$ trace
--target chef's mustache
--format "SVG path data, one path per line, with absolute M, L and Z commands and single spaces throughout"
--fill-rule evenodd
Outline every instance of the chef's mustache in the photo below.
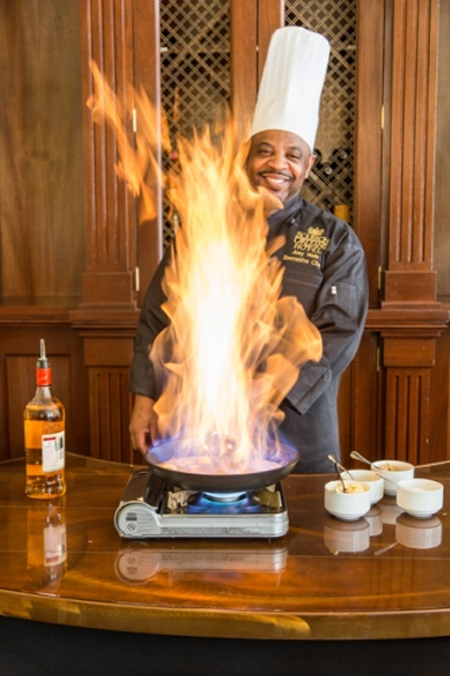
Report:
M 260 176 L 264 178 L 267 176 L 274 177 L 280 177 L 285 178 L 289 180 L 292 178 L 291 175 L 283 172 L 271 171 L 264 171 L 259 173 L 259 177 Z

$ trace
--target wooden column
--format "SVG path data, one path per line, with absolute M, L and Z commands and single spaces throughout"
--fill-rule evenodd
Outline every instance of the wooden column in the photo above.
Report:
M 257 0 L 248 0 L 244 3 L 240 0 L 230 0 L 230 67 L 231 89 L 231 108 L 233 116 L 239 126 L 239 133 L 245 134 L 251 123 L 257 92 Z
M 258 85 L 261 80 L 271 37 L 273 32 L 284 25 L 285 4 L 283 0 L 258 0 L 258 21 L 257 25 L 258 29 Z
M 152 104 L 150 125 L 155 131 L 155 137 L 160 139 L 162 113 L 161 108 L 160 39 L 159 0 L 134 0 L 134 17 L 133 21 L 134 39 L 134 86 L 138 92 L 144 91 Z M 138 304 L 141 308 L 149 284 L 163 253 L 163 223 L 162 193 L 159 175 L 153 165 L 147 170 L 146 181 L 149 195 L 155 208 L 155 212 L 153 216 L 139 214 L 139 222 L 137 230 L 137 259 L 136 263 L 139 272 Z M 153 148 L 153 154 L 158 165 L 162 167 L 161 150 L 161 143 Z M 136 122 L 138 135 L 140 129 L 141 121 L 138 112 Z
M 403 305 L 434 304 L 436 300 L 436 272 L 432 268 L 436 119 L 438 25 L 438 0 L 394 0 L 393 4 L 390 149 L 389 212 L 389 235 L 388 262 L 385 278 L 383 307 Z
M 82 0 L 81 5 L 86 215 L 86 265 L 83 277 L 82 302 L 70 315 L 72 326 L 82 335 L 85 361 L 89 374 L 90 454 L 103 459 L 132 461 L 128 432 L 131 402 L 129 391 L 129 371 L 134 349 L 134 339 L 138 314 L 139 275 L 136 268 L 142 267 L 142 295 L 161 256 L 161 209 L 156 219 L 138 225 L 138 201 L 130 193 L 125 182 L 117 177 L 115 167 L 119 160 L 116 132 L 104 123 L 94 123 L 91 111 L 85 104 L 95 89 L 90 64 L 93 59 L 115 95 L 124 115 L 126 131 L 131 146 L 140 121 L 130 113 L 135 109 L 135 93 L 142 86 L 155 107 L 155 124 L 159 130 L 159 38 L 158 3 L 141 0 Z M 160 203 L 160 186 L 154 176 L 146 176 L 154 194 L 156 206 Z
M 135 260 L 135 204 L 124 182 L 118 179 L 115 172 L 115 166 L 119 160 L 116 135 L 105 123 L 95 124 L 85 101 L 94 93 L 94 83 L 89 64 L 94 61 L 112 89 L 123 110 L 131 110 L 133 106 L 126 84 L 133 82 L 133 46 L 132 15 L 126 6 L 130 4 L 122 0 L 81 0 L 84 127 L 86 218 L 86 267 L 83 277 L 83 293 L 82 306 L 129 308 L 134 307 L 133 273 Z M 132 139 L 132 131 L 130 119 L 128 132 Z
M 385 0 L 373 0 L 369 3 L 357 2 L 356 69 L 355 152 L 354 178 L 355 182 L 354 199 L 354 228 L 364 248 L 368 270 L 370 307 L 379 307 L 378 267 L 380 258 L 381 218 L 381 204 L 382 184 L 380 178 L 382 171 L 382 133 L 380 115 L 383 98 L 383 73 L 385 16 L 384 11 Z
M 256 101 L 259 82 L 261 78 L 271 36 L 274 31 L 284 25 L 284 0 L 230 0 L 230 9 L 231 43 L 230 47 L 231 63 L 231 110 L 242 134 L 247 131 L 251 123 Z

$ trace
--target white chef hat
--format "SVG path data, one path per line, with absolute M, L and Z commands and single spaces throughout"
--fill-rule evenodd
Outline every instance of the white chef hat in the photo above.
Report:
M 250 132 L 250 136 L 271 129 L 281 130 L 294 133 L 305 141 L 313 151 L 319 116 L 320 98 L 326 74 L 330 49 L 327 39 L 319 34 L 300 27 L 291 26 L 277 29 L 272 35 L 260 85 L 254 117 Z

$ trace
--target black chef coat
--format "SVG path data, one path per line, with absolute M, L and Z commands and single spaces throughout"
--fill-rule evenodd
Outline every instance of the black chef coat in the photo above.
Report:
M 340 458 L 337 398 L 340 376 L 355 355 L 363 332 L 368 302 L 368 290 L 365 257 L 360 242 L 351 227 L 331 214 L 305 201 L 298 195 L 269 218 L 269 239 L 279 235 L 285 235 L 286 244 L 274 254 L 280 259 L 285 269 L 282 290 L 282 296 L 295 296 L 303 306 L 307 315 L 321 333 L 323 344 L 323 356 L 319 362 L 309 362 L 302 367 L 298 380 L 281 405 L 285 418 L 279 428 L 282 440 L 299 450 L 301 457 L 294 471 L 306 473 L 328 471 L 333 468 L 327 456 L 331 453 Z M 136 347 L 131 369 L 131 391 L 157 400 L 159 394 L 149 356 L 149 350 L 156 336 L 169 322 L 160 305 L 166 300 L 160 284 L 171 253 L 167 250 L 149 286 L 141 312 L 136 337 Z

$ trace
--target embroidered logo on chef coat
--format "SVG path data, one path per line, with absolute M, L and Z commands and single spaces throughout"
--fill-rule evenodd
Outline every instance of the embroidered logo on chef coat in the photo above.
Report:
M 323 236 L 324 229 L 310 227 L 307 232 L 298 232 L 294 237 L 292 250 L 290 253 L 283 256 L 283 260 L 295 261 L 300 263 L 314 266 L 320 268 L 320 255 L 327 249 L 330 242 L 329 238 Z

